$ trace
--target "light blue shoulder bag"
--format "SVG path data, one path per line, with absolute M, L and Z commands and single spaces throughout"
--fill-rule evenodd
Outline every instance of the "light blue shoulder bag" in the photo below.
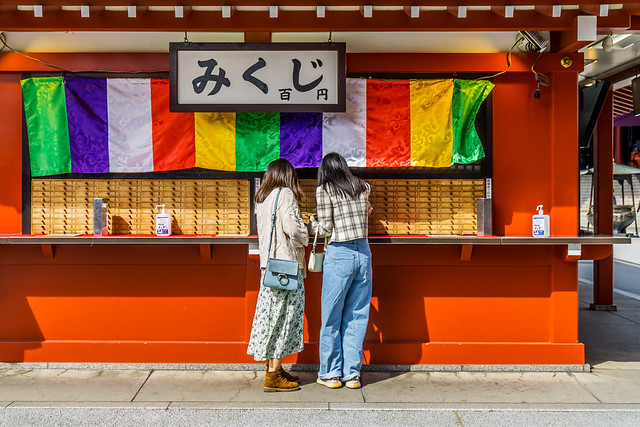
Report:
M 278 200 L 282 187 L 278 191 L 274 204 L 274 210 L 272 216 L 270 238 L 269 245 L 267 253 L 269 257 L 267 261 L 266 270 L 263 277 L 263 285 L 271 288 L 287 290 L 296 290 L 298 287 L 298 276 L 299 270 L 298 261 L 294 260 L 284 260 L 271 257 L 271 249 L 275 224 Z

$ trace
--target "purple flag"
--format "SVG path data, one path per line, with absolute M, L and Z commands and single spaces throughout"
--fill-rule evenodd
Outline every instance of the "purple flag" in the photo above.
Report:
M 307 168 L 318 167 L 322 159 L 322 113 L 280 113 L 280 157 L 289 160 L 295 168 Z
M 64 77 L 69 133 L 72 173 L 109 173 L 108 125 L 107 102 L 107 83 L 106 79 L 72 77 Z

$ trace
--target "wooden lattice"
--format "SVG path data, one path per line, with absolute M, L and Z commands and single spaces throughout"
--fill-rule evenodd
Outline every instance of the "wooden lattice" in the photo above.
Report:
M 32 234 L 93 234 L 93 197 L 108 198 L 109 214 L 109 234 L 155 234 L 155 215 L 160 212 L 154 208 L 159 204 L 166 204 L 166 210 L 172 217 L 172 234 L 248 234 L 250 230 L 249 217 L 250 182 L 246 180 L 73 180 L 33 179 L 32 184 Z
M 477 199 L 484 196 L 484 180 L 440 179 L 374 179 L 369 181 L 373 187 L 370 200 L 374 208 L 369 220 L 369 235 L 450 235 L 477 234 Z M 315 211 L 315 180 L 300 180 L 301 185 L 307 197 L 301 204 L 301 210 L 304 218 Z
M 250 180 L 75 180 L 33 179 L 32 184 L 32 234 L 93 234 L 93 197 L 109 198 L 109 234 L 153 234 L 155 230 L 156 205 L 165 203 L 167 212 L 172 215 L 172 233 L 192 235 L 221 234 L 241 235 L 250 233 Z M 374 186 L 370 199 L 374 208 L 369 221 L 369 234 L 374 235 L 450 235 L 477 234 L 477 198 L 484 197 L 484 180 L 438 179 L 374 179 L 368 181 Z M 308 179 L 299 181 L 307 198 L 301 202 L 301 212 L 306 222 L 315 209 L 315 180 Z

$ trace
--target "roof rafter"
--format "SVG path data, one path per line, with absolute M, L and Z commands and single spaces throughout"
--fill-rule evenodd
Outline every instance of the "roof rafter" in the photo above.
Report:
M 380 6 L 443 6 L 447 4 L 441 0 L 128 0 L 25 0 L 3 0 L 2 4 L 6 6 L 29 5 L 37 4 L 45 6 L 78 6 L 82 5 L 97 6 L 124 6 L 128 4 L 143 6 L 173 6 L 177 5 L 190 6 L 220 6 L 224 5 L 239 6 L 314 6 L 318 5 L 329 6 L 361 6 L 365 5 Z M 493 0 L 458 0 L 455 5 L 472 6 L 504 6 L 508 5 L 519 6 L 547 6 L 551 5 L 572 6 L 580 6 L 599 5 L 604 2 L 600 0 L 512 0 L 505 1 Z M 637 1 L 617 0 L 611 4 L 626 6 L 638 6 Z
M 514 14 L 513 18 L 507 18 L 490 10 L 480 10 L 468 11 L 466 18 L 459 18 L 443 9 L 420 14 L 419 18 L 411 18 L 401 9 L 374 12 L 372 18 L 365 18 L 357 11 L 325 11 L 325 18 L 318 18 L 314 10 L 281 10 L 276 18 L 270 18 L 268 11 L 237 10 L 228 18 L 223 18 L 221 11 L 195 11 L 184 10 L 184 18 L 176 18 L 172 10 L 157 11 L 138 7 L 136 18 L 129 18 L 126 10 L 115 11 L 100 9 L 93 10 L 88 18 L 82 18 L 79 11 L 51 9 L 46 5 L 42 17 L 35 17 L 33 11 L 0 9 L 0 29 L 7 31 L 235 31 L 239 32 L 290 31 L 310 32 L 317 31 L 517 31 L 523 29 L 542 31 L 570 31 L 575 28 L 575 19 L 581 12 L 576 9 L 563 11 L 560 17 L 547 16 L 534 10 L 522 10 Z M 609 11 L 608 17 L 598 17 L 599 25 L 609 31 L 614 28 L 627 29 L 632 25 L 630 16 L 622 10 Z

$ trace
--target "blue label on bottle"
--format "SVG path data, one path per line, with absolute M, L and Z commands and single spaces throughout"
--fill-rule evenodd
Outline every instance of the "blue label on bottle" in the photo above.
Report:
M 169 227 L 167 223 L 163 221 L 159 221 L 157 225 L 156 234 L 159 235 L 169 235 Z
M 533 221 L 533 235 L 534 237 L 539 236 L 545 236 L 544 219 L 542 218 L 534 218 Z

